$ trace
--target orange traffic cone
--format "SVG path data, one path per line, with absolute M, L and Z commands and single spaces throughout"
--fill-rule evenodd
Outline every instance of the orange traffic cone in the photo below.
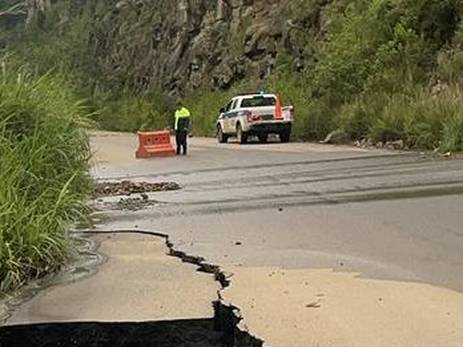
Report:
M 283 113 L 281 101 L 279 96 L 277 96 L 277 99 L 275 107 L 275 119 L 281 120 L 283 117 Z

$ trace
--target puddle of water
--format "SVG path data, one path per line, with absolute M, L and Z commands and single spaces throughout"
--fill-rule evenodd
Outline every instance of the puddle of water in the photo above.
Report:
M 55 285 L 81 280 L 94 274 L 97 270 L 97 266 L 105 262 L 107 258 L 103 255 L 97 253 L 98 245 L 95 241 L 85 238 L 78 234 L 72 236 L 76 248 L 76 252 L 72 257 L 69 262 L 60 272 L 50 274 L 37 280 L 31 282 L 19 291 L 8 297 L 0 301 L 0 325 L 4 323 L 10 318 L 11 314 L 17 307 L 31 299 L 40 291 Z M 4 346 L 0 342 L 0 347 Z M 11 347 L 16 346 L 11 344 Z

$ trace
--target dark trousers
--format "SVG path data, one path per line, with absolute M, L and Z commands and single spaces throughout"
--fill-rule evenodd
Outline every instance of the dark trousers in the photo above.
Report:
M 188 132 L 184 130 L 177 130 L 176 133 L 177 154 L 178 155 L 182 154 L 181 153 L 181 149 L 183 149 L 183 154 L 186 155 L 187 153 L 187 138 Z

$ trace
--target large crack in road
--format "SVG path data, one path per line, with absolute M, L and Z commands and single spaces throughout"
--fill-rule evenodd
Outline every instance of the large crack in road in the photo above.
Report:
M 264 343 L 250 334 L 240 323 L 242 319 L 238 308 L 223 302 L 219 290 L 215 300 L 210 303 L 214 311 L 213 318 L 178 319 L 134 322 L 130 321 L 107 322 L 103 321 L 98 322 L 91 319 L 87 321 L 40 322 L 28 324 L 14 322 L 38 319 L 50 319 L 49 315 L 32 318 L 23 307 L 41 292 L 51 287 L 67 285 L 90 277 L 98 272 L 98 267 L 102 265 L 109 257 L 97 250 L 103 239 L 95 240 L 95 236 L 136 235 L 143 235 L 164 240 L 169 255 L 197 267 L 197 271 L 213 275 L 222 290 L 229 285 L 228 276 L 216 265 L 206 263 L 203 258 L 189 255 L 176 250 L 165 234 L 149 231 L 109 231 L 77 230 L 72 237 L 80 243 L 79 254 L 65 269 L 58 274 L 29 285 L 14 297 L 5 301 L 7 308 L 4 314 L 4 326 L 0 328 L 0 347 L 54 347 L 67 346 L 86 347 L 90 346 L 107 347 L 132 347 L 136 346 L 153 347 L 157 346 L 196 347 L 261 347 Z M 196 296 L 193 292 L 190 300 L 195 300 Z
M 167 235 L 159 232 L 134 230 L 101 231 L 77 229 L 72 235 L 77 252 L 63 270 L 33 282 L 3 302 L 5 308 L 2 313 L 4 326 L 0 328 L 0 347 L 16 346 L 43 347 L 75 346 L 122 347 L 130 346 L 247 347 L 261 347 L 264 343 L 250 334 L 240 323 L 242 319 L 238 308 L 223 302 L 220 292 L 229 285 L 228 276 L 216 265 L 207 263 L 203 258 L 189 255 L 176 249 Z M 108 306 L 117 305 L 120 298 L 136 295 L 137 289 L 130 288 L 131 284 L 125 284 L 127 293 L 112 292 L 113 297 L 106 301 L 105 293 L 98 294 L 88 290 L 84 296 L 74 297 L 75 293 L 87 286 L 94 287 L 105 286 L 104 282 L 119 272 L 125 273 L 124 263 L 145 253 L 151 254 L 129 270 L 143 272 L 139 265 L 158 266 L 161 261 L 151 257 L 159 253 L 159 249 L 150 250 L 133 244 L 148 239 L 138 240 L 134 236 L 140 236 L 163 240 L 167 250 L 166 255 L 195 266 L 196 271 L 211 275 L 220 285 L 215 298 L 209 303 L 213 310 L 213 317 L 204 317 L 163 320 L 155 318 L 148 308 L 145 316 L 135 313 L 131 321 L 124 321 L 124 305 L 112 314 Z M 144 194 L 153 192 L 177 190 L 181 188 L 174 183 L 151 184 L 143 182 L 124 182 L 99 183 L 96 188 L 95 206 L 103 196 L 110 199 L 114 196 Z M 66 313 L 66 297 L 81 301 L 85 309 L 75 314 Z M 175 317 L 199 311 L 176 309 L 174 304 L 165 314 Z M 159 302 L 164 306 L 169 298 L 161 289 L 144 295 L 148 301 L 150 296 L 161 295 Z M 199 282 L 187 300 L 195 301 L 199 297 L 194 291 L 199 289 Z M 188 279 L 180 274 L 180 278 L 175 278 L 172 282 L 185 281 L 184 286 L 189 288 Z M 150 207 L 149 199 L 142 199 L 142 207 Z M 159 277 L 151 276 L 150 281 L 162 281 L 163 273 Z M 171 272 L 174 266 L 165 264 L 165 271 Z M 141 309 L 140 302 L 134 300 L 135 310 Z M 91 279 L 100 272 L 104 279 Z M 103 205 L 109 210 L 120 205 Z M 53 309 L 52 302 L 62 307 Z M 87 295 L 99 297 L 96 301 Z M 79 282 L 86 280 L 85 284 L 79 286 Z M 179 276 L 178 272 L 174 271 L 173 276 Z M 128 240 L 119 236 L 128 236 Z M 154 306 L 147 301 L 147 306 Z M 94 308 L 95 304 L 101 308 Z

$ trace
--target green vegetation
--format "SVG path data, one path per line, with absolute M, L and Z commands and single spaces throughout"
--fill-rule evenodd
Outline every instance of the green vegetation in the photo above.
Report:
M 137 130 L 164 129 L 173 125 L 172 116 L 175 111 L 176 106 L 176 102 L 175 98 L 153 92 L 138 94 L 128 92 L 118 95 L 100 94 L 92 100 L 93 106 L 98 111 L 97 120 L 102 129 L 114 131 L 125 131 L 136 132 Z
M 283 18 L 290 18 L 295 27 L 285 44 L 280 46 L 275 67 L 270 78 L 260 82 L 255 66 L 249 66 L 244 79 L 237 82 L 228 90 L 214 90 L 205 85 L 184 96 L 185 103 L 192 109 L 194 116 L 194 132 L 198 135 L 214 135 L 217 111 L 233 93 L 262 85 L 281 94 L 284 104 L 293 104 L 296 109 L 296 124 L 293 135 L 295 140 L 310 141 L 322 140 L 331 132 L 336 131 L 338 141 L 351 141 L 369 139 L 374 142 L 401 141 L 409 148 L 439 149 L 443 151 L 457 151 L 463 149 L 461 112 L 462 100 L 463 44 L 462 3 L 458 0 L 296 0 L 285 3 Z M 95 50 L 102 51 L 107 42 L 105 36 L 98 42 L 98 35 L 111 30 L 110 2 L 83 2 L 78 6 L 67 0 L 52 6 L 46 16 L 39 16 L 25 31 L 15 29 L 10 32 L 9 49 L 31 66 L 43 72 L 53 68 L 66 76 L 78 93 L 87 99 L 90 107 L 100 111 L 97 120 L 103 129 L 133 131 L 143 128 L 159 128 L 170 126 L 174 104 L 173 99 L 156 90 L 143 89 L 142 73 L 149 65 L 136 65 L 144 59 L 144 52 L 137 54 L 136 40 L 150 40 L 152 18 L 167 15 L 171 8 L 164 8 L 158 13 L 140 13 L 136 9 L 124 12 L 128 23 L 123 22 L 118 30 L 126 32 L 118 44 L 127 48 L 118 50 L 128 64 L 111 69 L 111 65 L 104 65 L 104 57 L 95 62 Z M 225 43 L 237 58 L 243 57 L 246 35 L 246 31 L 241 28 L 229 35 Z M 295 50 L 304 58 L 302 68 L 294 69 Z M 115 22 L 125 21 L 118 16 Z
M 297 74 L 293 72 L 284 52 L 281 52 L 275 72 L 266 83 L 268 89 L 278 91 L 282 96 L 284 102 L 295 105 L 297 118 L 294 135 L 295 139 L 312 141 L 324 139 L 328 133 L 336 130 L 337 138 L 343 141 L 370 139 L 375 142 L 402 140 L 407 148 L 439 149 L 443 151 L 457 151 L 463 149 L 463 101 L 462 97 L 463 55 L 463 25 L 459 23 L 463 10 L 459 1 L 445 0 L 382 0 L 334 1 L 329 12 L 331 23 L 324 39 L 317 42 L 312 41 L 315 35 L 312 29 L 297 37 L 306 50 L 311 50 L 316 59 L 310 60 L 304 72 Z M 200 116 L 209 115 L 208 121 L 200 123 L 205 134 L 211 134 L 210 125 L 216 114 L 217 106 L 228 97 L 228 93 L 206 92 L 199 97 L 193 96 L 190 103 L 194 105 L 199 102 Z M 294 9 L 306 8 L 296 13 L 303 20 L 311 20 L 322 2 L 315 0 L 300 0 L 293 3 Z
M 348 139 L 370 138 L 375 141 L 403 140 L 408 146 L 432 149 L 439 147 L 443 150 L 462 150 L 461 133 L 461 107 L 463 103 L 459 81 L 455 77 L 461 74 L 461 66 L 455 57 L 461 55 L 459 39 L 462 29 L 459 23 L 462 9 L 459 1 L 445 0 L 391 0 L 387 1 L 357 1 L 343 8 L 341 13 L 334 14 L 333 28 L 321 49 L 319 63 L 306 75 L 312 82 L 310 86 L 311 99 L 317 102 L 319 109 L 327 109 L 332 117 L 323 117 L 345 133 Z
M 70 242 L 67 233 L 70 225 L 85 216 L 85 202 L 90 189 L 90 182 L 87 172 L 87 163 L 89 152 L 87 137 L 82 129 L 88 125 L 88 120 L 85 116 L 85 110 L 67 86 L 65 80 L 59 76 L 48 74 L 38 78 L 27 73 L 24 69 L 12 68 L 3 60 L 0 64 L 0 202 L 0 291 L 7 291 L 16 288 L 29 279 L 39 277 L 60 267 L 67 259 Z
M 305 69 L 297 74 L 293 69 L 291 52 L 281 49 L 277 58 L 277 65 L 269 79 L 263 82 L 267 89 L 281 93 L 284 103 L 295 105 L 297 118 L 294 133 L 295 140 L 314 141 L 322 140 L 331 132 L 336 131 L 336 140 L 346 142 L 365 139 L 375 142 L 383 142 L 401 140 L 407 148 L 439 149 L 443 151 L 457 151 L 463 149 L 462 109 L 463 43 L 463 25 L 459 22 L 463 11 L 461 3 L 455 0 L 383 0 L 331 1 L 330 6 L 326 7 L 326 1 L 312 0 L 291 1 L 286 14 L 298 23 L 316 23 L 322 10 L 327 18 L 323 33 L 313 25 L 306 25 L 305 29 L 292 36 L 292 45 L 300 47 L 306 57 Z M 234 92 L 245 90 L 250 90 L 260 83 L 253 73 L 249 73 L 250 78 L 225 91 L 211 90 L 206 86 L 185 97 L 185 101 L 193 112 L 195 133 L 199 135 L 214 135 L 214 123 L 218 110 Z M 242 37 L 229 37 L 235 52 Z

